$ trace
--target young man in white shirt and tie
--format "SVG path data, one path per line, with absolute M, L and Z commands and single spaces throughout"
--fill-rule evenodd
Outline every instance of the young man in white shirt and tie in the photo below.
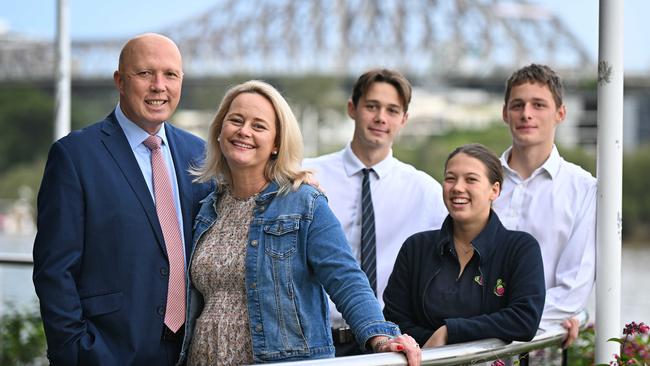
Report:
M 575 164 L 565 161 L 559 154 L 554 142 L 556 128 L 566 117 L 566 109 L 562 100 L 562 84 L 558 75 L 549 66 L 532 64 L 514 72 L 506 83 L 505 102 L 502 113 L 504 122 L 508 125 L 512 138 L 512 146 L 502 154 L 501 159 L 504 172 L 504 183 L 500 196 L 492 206 L 505 226 L 510 229 L 528 232 L 538 240 L 542 252 L 547 293 L 541 328 L 550 322 L 560 322 L 569 331 L 563 347 L 568 347 L 578 336 L 578 322 L 573 316 L 585 307 L 595 281 L 596 231 L 596 180 L 591 174 Z
M 441 185 L 427 174 L 393 157 L 392 145 L 399 132 L 406 124 L 412 89 L 408 80 L 397 71 L 384 69 L 372 69 L 361 75 L 355 84 L 347 108 L 348 115 L 354 120 L 355 128 L 352 140 L 343 150 L 313 159 L 305 159 L 303 167 L 313 169 L 318 181 L 328 197 L 330 206 L 341 223 L 354 254 L 366 272 L 380 302 L 383 306 L 382 295 L 401 245 L 411 234 L 440 227 L 447 213 L 442 200 Z M 330 308 L 336 356 L 360 354 L 361 350 L 335 306 L 330 303 Z

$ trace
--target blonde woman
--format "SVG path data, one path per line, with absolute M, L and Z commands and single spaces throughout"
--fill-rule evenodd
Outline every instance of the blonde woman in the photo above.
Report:
M 304 183 L 307 173 L 301 170 L 302 140 L 296 119 L 282 96 L 269 83 L 250 81 L 234 87 L 227 92 L 210 127 L 205 165 L 195 172 L 198 182 L 216 182 L 216 190 L 204 199 L 194 224 L 193 250 L 190 254 L 187 317 L 181 361 L 193 365 L 236 364 L 334 357 L 328 314 L 327 291 L 352 328 L 357 339 L 364 348 L 377 352 L 400 351 L 405 353 L 410 364 L 419 364 L 421 354 L 416 342 L 409 336 L 400 334 L 397 326 L 385 320 L 366 278 L 351 253 L 339 223 L 329 208 L 325 196 L 313 187 Z

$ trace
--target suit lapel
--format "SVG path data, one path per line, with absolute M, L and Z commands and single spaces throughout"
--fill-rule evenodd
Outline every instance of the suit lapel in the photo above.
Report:
M 102 142 L 116 163 L 119 167 L 143 208 L 155 234 L 159 245 L 164 253 L 166 253 L 162 232 L 154 204 L 141 171 L 128 142 L 114 115 L 113 113 L 104 121 L 102 128 L 104 135 Z
M 175 167 L 176 176 L 177 178 L 183 225 L 183 230 L 185 245 L 185 252 L 190 253 L 192 241 L 192 226 L 193 222 L 192 211 L 193 196 L 192 185 L 192 178 L 188 172 L 191 156 L 181 138 L 178 134 L 176 128 L 169 124 L 165 124 L 165 129 Z

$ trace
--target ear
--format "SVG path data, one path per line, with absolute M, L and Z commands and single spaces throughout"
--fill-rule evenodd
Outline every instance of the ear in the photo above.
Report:
M 116 70 L 113 75 L 114 84 L 120 93 L 121 95 L 123 92 L 123 80 L 118 70 Z
M 502 108 L 502 119 L 505 124 L 508 124 L 507 111 L 507 104 L 504 104 Z
M 356 108 L 352 100 L 353 99 L 349 99 L 347 105 L 347 111 L 348 115 L 351 119 L 356 120 Z
M 557 125 L 563 122 L 566 116 L 566 108 L 564 104 L 557 109 L 556 114 L 556 125 Z
M 402 118 L 401 127 L 404 127 L 408 120 L 409 115 L 408 112 L 405 112 Z
M 499 182 L 495 182 L 492 186 L 491 188 L 490 201 L 492 202 L 497 199 L 500 194 L 501 188 Z

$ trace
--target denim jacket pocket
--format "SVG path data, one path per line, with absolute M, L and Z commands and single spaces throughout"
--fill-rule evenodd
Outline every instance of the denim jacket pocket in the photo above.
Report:
M 266 254 L 275 259 L 284 259 L 289 258 L 296 252 L 296 248 L 300 224 L 300 219 L 295 217 L 286 217 L 284 218 L 280 218 L 267 222 L 263 227 L 264 232 L 265 248 Z

